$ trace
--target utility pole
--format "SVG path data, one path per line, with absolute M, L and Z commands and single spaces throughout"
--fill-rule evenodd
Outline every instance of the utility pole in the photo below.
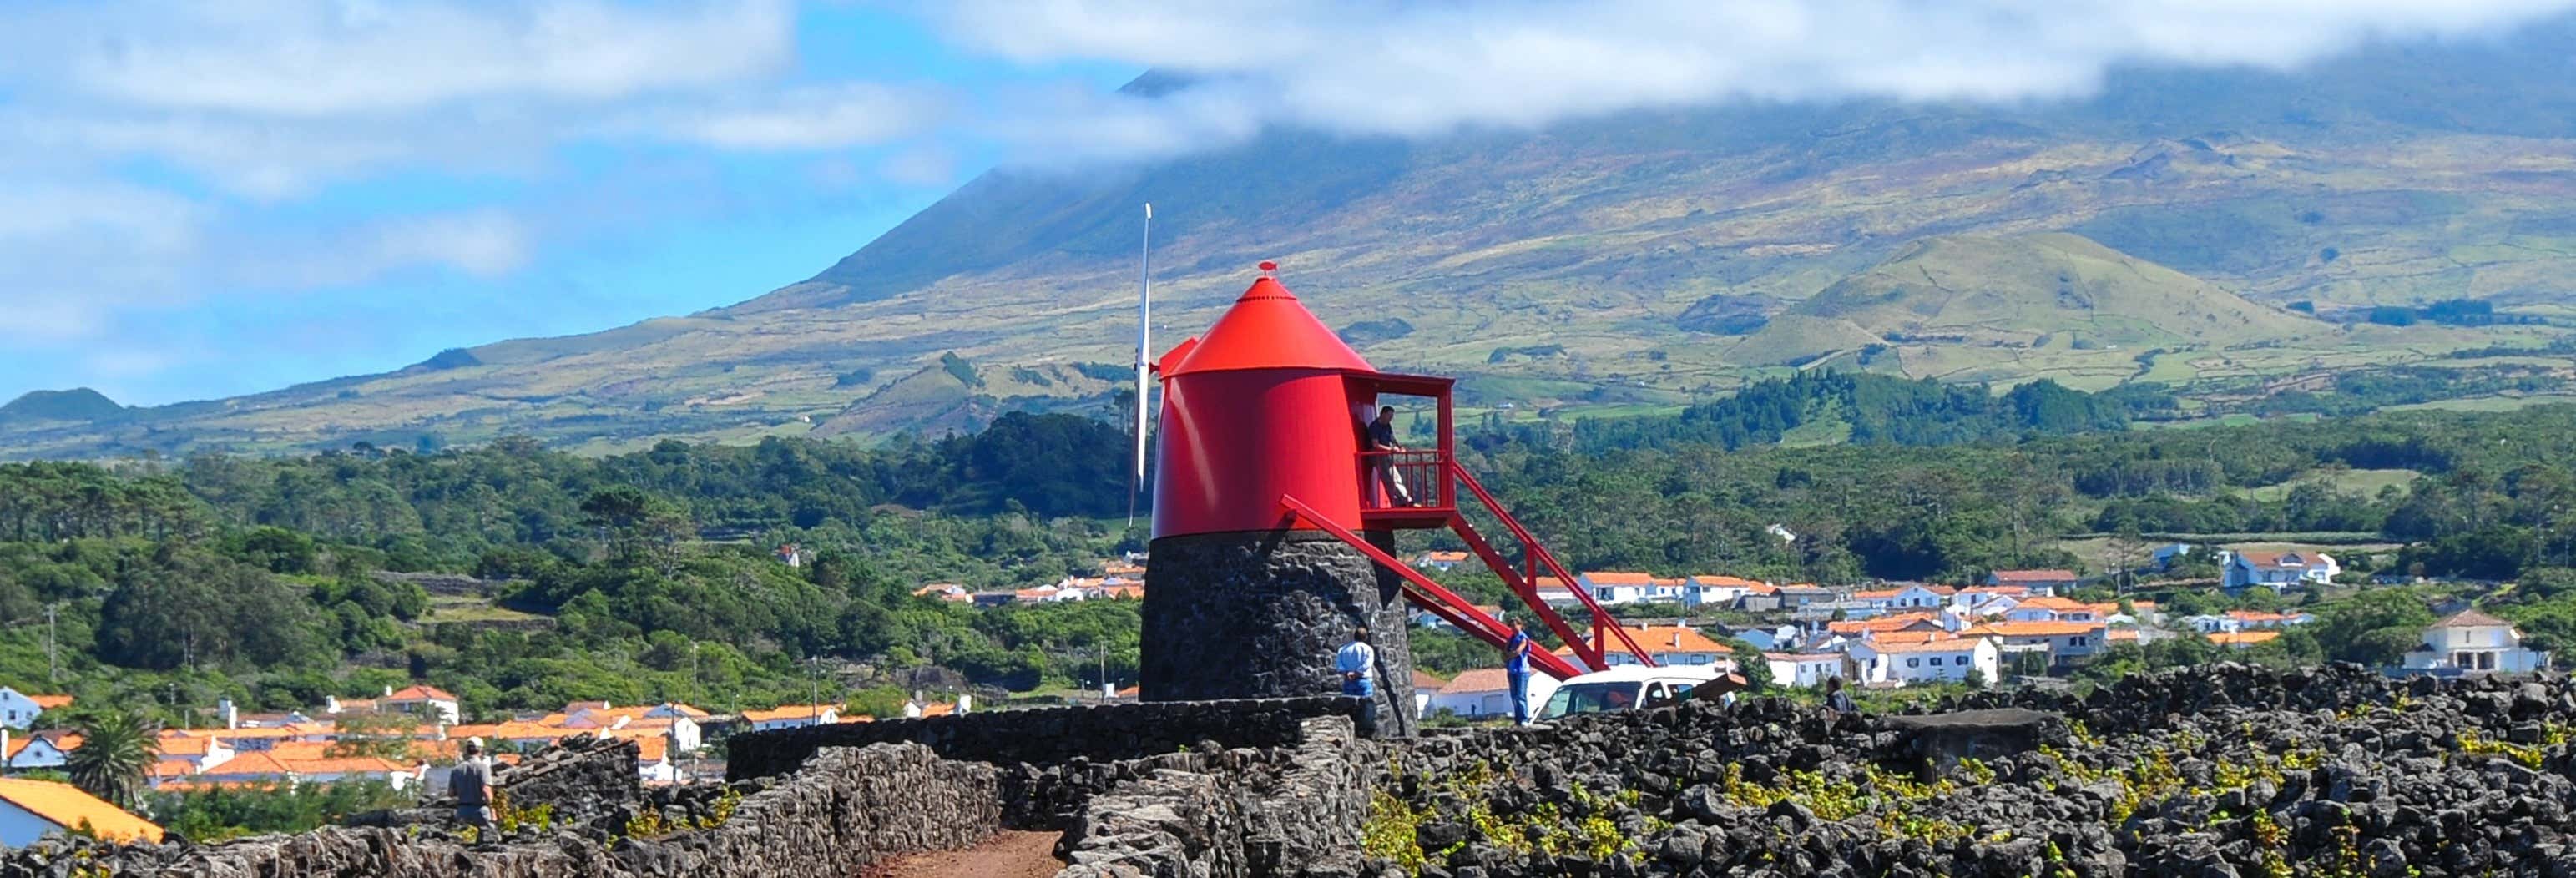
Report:
M 49 682 L 59 683 L 59 671 L 56 646 L 56 621 L 57 609 L 61 604 L 48 604 L 46 609 L 47 625 L 47 653 L 49 668 Z

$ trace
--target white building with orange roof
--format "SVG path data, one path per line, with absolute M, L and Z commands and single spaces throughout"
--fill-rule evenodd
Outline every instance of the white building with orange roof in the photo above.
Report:
M 2014 622 L 2103 622 L 2109 614 L 2101 606 L 2055 596 L 2037 596 L 2022 600 L 2001 616 L 2004 620 Z
M 1655 589 L 1655 577 L 1645 572 L 1611 571 L 1587 571 L 1576 575 L 1578 584 L 1589 592 L 1596 602 L 1606 605 L 1631 603 L 1649 599 Z
M 1540 576 L 1534 578 L 1532 582 L 1534 593 L 1542 602 L 1554 605 L 1567 605 L 1580 603 L 1580 599 L 1569 584 L 1553 576 Z
M 1990 685 L 2000 678 L 2000 649 L 1994 638 L 1974 635 L 1905 643 L 1862 641 L 1851 644 L 1848 652 L 1855 672 L 1861 682 L 1885 685 L 1910 685 L 1978 680 Z
M 1999 639 L 2001 647 L 2007 651 L 2024 650 L 2045 652 L 2051 665 L 2061 665 L 2097 654 L 2106 647 L 2107 624 L 2099 622 L 2032 621 L 2023 622 L 2005 621 L 1986 624 L 1968 630 L 1968 635 L 1989 635 Z
M 840 705 L 820 704 L 789 704 L 770 709 L 744 710 L 741 715 L 752 731 L 761 731 L 831 724 L 837 721 L 841 711 Z
M 1694 628 L 1677 625 L 1664 626 L 1647 625 L 1643 626 L 1623 626 L 1638 648 L 1661 665 L 1716 665 L 1732 671 L 1735 663 L 1732 649 L 1708 637 Z M 1606 662 L 1613 667 L 1639 663 L 1615 635 L 1604 634 L 1603 651 Z M 1559 655 L 1573 655 L 1571 647 L 1559 647 L 1554 651 Z
M 1855 591 L 1848 599 L 1866 603 L 1881 610 L 1896 611 L 1923 609 L 1936 609 L 1946 606 L 1956 593 L 1956 589 L 1919 583 L 1906 583 L 1887 587 Z
M 1822 687 L 1829 678 L 1845 675 L 1847 655 L 1838 653 L 1790 653 L 1770 652 L 1763 655 L 1775 685 L 1804 688 Z
M 1471 561 L 1472 556 L 1467 551 L 1428 551 L 1415 559 L 1414 565 L 1418 568 L 1446 571 Z
M 383 709 L 408 712 L 420 715 L 442 724 L 455 724 L 460 720 L 461 700 L 458 696 L 433 686 L 417 684 L 390 692 L 380 700 Z
M 1756 589 L 1768 590 L 1767 584 L 1740 577 L 1711 574 L 1700 574 L 1687 577 L 1681 598 L 1685 606 L 1696 608 L 1705 606 L 1728 607 L 1737 605 L 1746 595 L 1755 593 Z
M 2508 621 L 2472 608 L 2435 622 L 2422 633 L 2422 648 L 2406 654 L 2402 668 L 2421 672 L 2459 674 L 2528 673 L 2551 669 L 2551 653 L 2529 649 L 2523 645 L 2523 635 Z

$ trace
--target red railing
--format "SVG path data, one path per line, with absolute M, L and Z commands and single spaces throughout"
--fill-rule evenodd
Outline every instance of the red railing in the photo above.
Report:
M 1441 451 L 1408 449 L 1391 451 L 1361 451 L 1363 484 L 1361 494 L 1363 511 L 1405 508 L 1454 508 L 1454 488 L 1446 476 L 1448 463 Z
M 1465 542 L 1526 606 L 1528 612 L 1568 647 L 1577 663 L 1537 649 L 1531 653 L 1533 667 L 1558 678 L 1609 667 L 1605 653 L 1620 647 L 1641 664 L 1655 666 L 1653 658 L 1565 568 L 1462 467 L 1438 451 L 1363 452 L 1369 483 L 1363 493 L 1363 510 L 1428 509 Z M 1282 511 L 1343 541 L 1402 577 L 1406 599 L 1470 635 L 1500 648 L 1506 645 L 1513 629 L 1292 495 L 1281 497 Z M 1455 487 L 1463 484 L 1518 543 L 1527 571 L 1519 570 L 1455 508 Z M 1577 630 L 1536 591 L 1541 571 L 1557 579 L 1593 617 L 1589 638 Z M 1415 502 L 1410 507 L 1397 505 L 1386 483 L 1391 473 Z

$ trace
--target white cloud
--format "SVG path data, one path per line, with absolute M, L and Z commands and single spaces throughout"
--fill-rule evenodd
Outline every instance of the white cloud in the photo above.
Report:
M 1110 60 L 1205 77 L 1211 104 L 1157 110 L 1181 131 L 1210 133 L 1213 113 L 1362 134 L 1429 135 L 1471 126 L 1525 127 L 1626 110 L 1723 102 L 1877 97 L 1999 101 L 2076 95 L 2094 89 L 2105 69 L 2122 62 L 2291 67 L 2355 47 L 2372 38 L 2450 37 L 2478 33 L 2576 7 L 2570 0 L 2178 0 L 2156 3 L 2067 0 L 1733 0 L 1558 0 L 1554 2 L 1396 3 L 1367 0 L 957 0 L 941 18 L 955 38 L 1016 61 Z M 1149 150 L 1162 142 L 1152 123 L 1133 119 L 1095 131 L 1113 152 L 1122 140 Z
M 22 76 L 56 70 L 63 87 L 94 97 L 138 106 L 283 117 L 392 116 L 454 102 L 530 96 L 580 100 L 612 99 L 656 90 L 726 83 L 778 69 L 793 57 L 794 12 L 781 0 L 681 3 L 651 9 L 574 0 L 537 3 L 400 3 L 365 0 L 237 0 L 223 3 L 109 3 L 26 15 L 13 26 L 21 36 L 11 41 Z
M 940 116 L 940 102 L 925 92 L 870 83 L 847 83 L 824 86 L 799 87 L 762 95 L 663 110 L 638 124 L 664 138 L 696 142 L 725 149 L 811 151 L 880 143 L 924 131 Z

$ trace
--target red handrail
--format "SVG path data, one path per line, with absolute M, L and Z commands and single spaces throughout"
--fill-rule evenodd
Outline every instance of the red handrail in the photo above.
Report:
M 1650 667 L 1657 664 L 1647 652 L 1637 645 L 1624 626 L 1620 625 L 1557 561 L 1517 520 L 1513 518 L 1469 472 L 1452 458 L 1448 466 L 1451 476 L 1464 485 L 1522 544 L 1525 555 L 1533 558 L 1556 578 L 1592 612 L 1596 630 L 1606 627 L 1639 662 Z M 1494 565 L 1490 558 L 1488 563 L 1500 572 L 1508 569 L 1508 565 Z M 1532 593 L 1525 598 L 1536 602 L 1535 586 L 1532 582 Z M 1463 524 L 1463 516 L 1458 516 L 1456 522 Z
M 1507 646 L 1511 632 L 1509 628 L 1476 608 L 1469 602 L 1291 495 L 1282 495 L 1279 501 L 1284 511 L 1358 550 L 1375 562 L 1395 572 L 1407 583 L 1406 594 L 1410 602 L 1430 610 L 1468 634 L 1497 647 Z M 1533 649 L 1528 657 L 1535 668 L 1559 679 L 1577 675 L 1581 671 L 1552 652 Z

